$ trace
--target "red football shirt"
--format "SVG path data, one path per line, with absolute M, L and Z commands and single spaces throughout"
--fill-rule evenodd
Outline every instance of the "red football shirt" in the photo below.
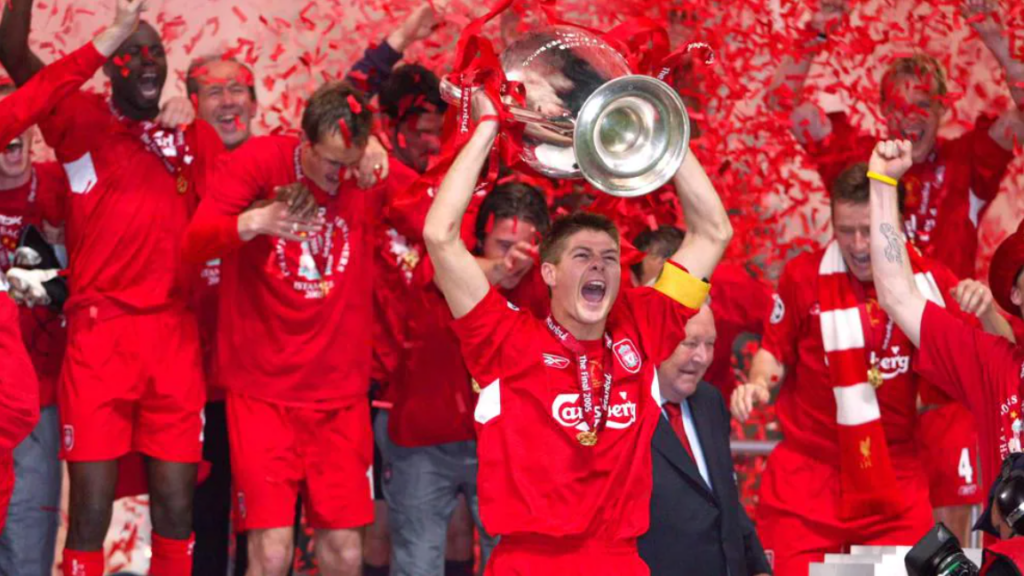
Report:
M 373 361 L 371 369 L 371 376 L 383 386 L 381 400 L 390 401 L 390 382 L 396 369 L 402 349 L 401 327 L 405 320 L 407 304 L 402 295 L 411 281 L 413 270 L 426 253 L 420 238 L 424 219 L 432 199 L 424 193 L 420 202 L 414 200 L 420 196 L 410 191 L 420 174 L 393 155 L 389 157 L 389 174 L 386 182 L 382 221 L 375 234 L 376 243 L 373 260 L 375 283 L 373 293 Z
M 194 160 L 182 173 L 190 183 L 186 192 L 178 192 L 178 176 L 170 174 L 162 159 L 148 149 L 130 129 L 130 121 L 117 119 L 106 99 L 79 91 L 61 102 L 40 125 L 45 138 L 64 167 L 71 188 L 66 203 L 66 242 L 69 259 L 69 299 L 64 309 L 70 314 L 83 309 L 98 316 L 123 312 L 144 313 L 187 304 L 188 272 L 181 264 L 181 239 L 214 160 L 224 148 L 213 128 L 199 120 L 188 128 L 187 137 Z
M 13 189 L 0 191 L 0 272 L 6 272 L 12 266 L 14 254 L 26 226 L 33 225 L 42 232 L 42 223 L 44 219 L 52 225 L 61 225 L 64 215 L 50 211 L 57 206 L 57 200 L 65 195 L 67 184 L 60 166 L 53 163 L 33 165 L 33 177 L 25 185 Z M 66 331 L 63 315 L 54 312 L 48 307 L 20 307 L 20 319 L 21 333 L 40 384 L 39 394 L 40 406 L 45 407 L 56 403 L 56 386 L 60 376 L 66 342 Z
M 818 283 L 820 262 L 824 250 L 799 255 L 788 262 L 781 276 L 773 310 L 765 325 L 762 346 L 786 367 L 786 374 L 776 402 L 776 411 L 786 444 L 792 450 L 838 469 L 840 452 L 836 416 L 836 404 L 821 335 Z M 906 481 L 924 474 L 919 460 L 915 435 L 917 414 L 918 377 L 912 370 L 915 355 L 910 342 L 894 324 L 889 345 L 884 351 L 876 351 L 885 381 L 877 391 L 883 426 L 894 471 L 898 480 Z M 868 298 L 873 336 L 870 340 L 880 349 L 885 340 L 889 320 L 875 299 L 873 285 L 867 284 L 863 287 Z M 762 504 L 782 509 L 799 508 L 804 499 L 798 489 L 786 495 L 762 490 Z M 947 271 L 932 265 L 932 273 L 944 297 L 955 281 Z
M 576 437 L 583 423 L 581 393 L 573 357 L 540 319 L 515 307 L 493 290 L 469 314 L 453 322 L 469 371 L 483 387 L 475 412 L 478 442 L 480 505 L 483 521 L 492 534 L 540 534 L 550 536 L 585 536 L 599 541 L 633 539 L 643 534 L 649 526 L 649 501 L 652 488 L 650 443 L 661 412 L 656 369 L 685 336 L 685 322 L 695 313 L 654 289 L 645 288 L 623 291 L 610 312 L 607 329 L 613 341 L 614 359 L 610 368 L 613 380 L 608 423 L 595 447 L 583 447 Z M 601 397 L 601 388 L 593 390 L 596 403 Z
M 986 206 L 996 195 L 1013 153 L 1002 148 L 988 134 L 995 119 L 982 115 L 970 131 L 953 140 L 939 140 L 926 162 L 914 164 L 901 180 L 907 188 L 904 216 L 907 233 L 924 255 L 942 262 L 959 278 L 973 278 L 976 272 L 977 228 Z M 877 140 L 861 134 L 852 126 L 844 113 L 829 114 L 834 131 L 826 141 L 807 146 L 808 151 L 817 164 L 824 184 L 829 191 L 842 171 L 856 162 L 866 162 Z
M 763 321 L 770 313 L 772 306 L 771 293 L 767 286 L 755 279 L 741 266 L 722 261 L 716 268 L 711 278 L 711 307 L 714 317 L 717 336 L 714 348 L 714 358 L 703 379 L 716 386 L 725 398 L 730 398 L 736 384 L 732 361 L 737 338 L 744 333 L 760 335 L 763 329 Z
M 305 178 L 300 178 L 315 195 L 326 223 L 324 231 L 303 242 L 291 242 L 263 235 L 243 244 L 237 233 L 238 216 L 256 201 L 274 198 L 274 188 L 297 182 L 299 139 L 288 137 L 255 137 L 225 158 L 185 237 L 185 255 L 191 262 L 203 262 L 218 256 L 222 257 L 218 349 L 218 374 L 226 389 L 283 404 L 320 407 L 366 400 L 370 378 L 372 323 L 372 235 L 382 191 L 361 191 L 353 181 L 345 181 L 335 195 L 330 195 Z
M 921 340 L 917 368 L 920 374 L 934 382 L 953 398 L 969 408 L 977 424 L 982 464 L 983 483 L 990 483 L 998 476 L 1002 461 L 1009 453 L 1021 451 L 1024 416 L 1021 412 L 1021 389 L 1024 372 L 1024 350 L 1002 338 L 985 333 L 981 330 L 968 325 L 951 313 L 929 302 L 923 314 L 921 329 Z

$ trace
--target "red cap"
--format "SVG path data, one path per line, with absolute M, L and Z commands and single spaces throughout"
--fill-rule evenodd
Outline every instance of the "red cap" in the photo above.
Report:
M 1013 304 L 1010 296 L 1019 275 L 1024 265 L 1024 222 L 1022 222 L 1018 229 L 1001 243 L 993 255 L 989 275 L 989 283 L 995 300 L 1008 312 L 1016 316 L 1021 317 L 1020 307 Z

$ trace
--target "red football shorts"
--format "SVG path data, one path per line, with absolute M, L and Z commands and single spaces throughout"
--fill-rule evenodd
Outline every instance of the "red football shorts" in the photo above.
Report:
M 485 571 L 485 576 L 534 576 L 540 574 L 556 574 L 560 576 L 589 576 L 595 574 L 614 574 L 618 576 L 650 576 L 650 571 L 639 555 L 635 540 L 615 542 L 521 535 L 504 535 L 494 549 Z
M 58 395 L 62 426 L 62 457 L 69 461 L 99 461 L 116 459 L 134 450 L 160 460 L 176 462 L 200 462 L 202 454 L 203 409 L 205 401 L 205 391 L 196 321 L 190 312 L 177 310 L 148 314 L 124 314 L 97 320 L 85 313 L 69 316 L 68 343 Z
M 894 545 L 913 546 L 934 524 L 926 490 L 927 480 L 921 470 L 901 472 L 898 460 L 894 461 L 900 492 L 906 496 L 907 509 L 891 517 L 873 516 L 852 520 L 838 519 L 839 485 L 839 470 L 798 451 L 784 441 L 770 455 L 761 486 L 760 499 L 756 517 L 757 532 L 770 559 L 776 576 L 807 576 L 811 562 L 822 562 L 825 553 L 847 553 L 852 545 Z
M 959 403 L 951 402 L 923 412 L 919 417 L 919 433 L 921 460 L 929 480 L 930 500 L 933 507 L 968 506 L 981 503 L 987 491 L 980 487 L 978 456 L 978 437 L 973 415 Z
M 294 521 L 296 499 L 301 491 L 309 526 L 315 529 L 348 529 L 367 525 L 373 521 L 372 472 L 373 442 L 368 403 L 363 399 L 341 407 L 328 409 L 288 406 L 229 392 L 226 403 L 232 469 L 236 492 L 235 506 L 246 530 L 291 527 Z

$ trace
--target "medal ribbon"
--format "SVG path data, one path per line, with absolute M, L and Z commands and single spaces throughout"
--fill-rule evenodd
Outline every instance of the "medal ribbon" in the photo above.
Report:
M 139 139 L 147 150 L 158 157 L 172 176 L 180 176 L 186 164 L 191 163 L 187 158 L 191 155 L 184 131 L 180 127 L 173 132 L 173 145 L 176 150 L 176 158 L 171 158 L 165 155 L 162 148 L 157 141 L 157 137 L 168 132 L 151 121 L 138 122 L 130 120 L 118 112 L 111 102 L 107 102 L 112 114 L 131 132 Z
M 611 367 L 612 363 L 612 339 L 608 333 L 604 334 L 605 355 L 603 364 L 604 376 L 604 387 L 602 392 L 601 407 L 594 407 L 593 389 L 588 368 L 588 356 L 585 349 L 577 339 L 549 315 L 546 321 L 547 326 L 551 332 L 575 358 L 580 383 L 584 420 L 588 427 L 590 432 L 597 433 L 604 430 L 609 412 L 612 383 Z

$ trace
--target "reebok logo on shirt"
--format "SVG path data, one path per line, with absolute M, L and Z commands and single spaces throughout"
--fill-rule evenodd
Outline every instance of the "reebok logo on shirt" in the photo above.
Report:
M 552 406 L 552 414 L 555 420 L 564 427 L 585 430 L 587 425 L 584 420 L 582 404 L 580 398 L 580 394 L 559 394 L 555 399 Z M 629 399 L 627 391 L 620 391 L 613 395 L 609 408 L 610 412 L 606 426 L 611 429 L 624 429 L 629 427 L 636 421 L 637 409 L 637 404 Z
M 564 369 L 568 367 L 571 361 L 563 357 L 552 354 L 545 353 L 542 354 L 543 360 L 545 366 L 560 369 Z

